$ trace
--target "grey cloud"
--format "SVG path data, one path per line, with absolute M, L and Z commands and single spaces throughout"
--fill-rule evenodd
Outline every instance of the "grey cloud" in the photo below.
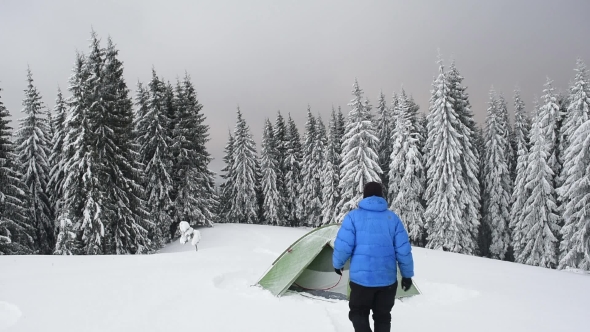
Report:
M 437 71 L 436 62 L 437 48 L 441 50 L 447 65 L 453 57 L 465 80 L 477 120 L 482 124 L 491 85 L 511 100 L 513 89 L 518 85 L 530 110 L 534 95 L 540 95 L 547 75 L 555 80 L 555 86 L 564 89 L 572 77 L 577 56 L 590 62 L 590 46 L 588 42 L 590 1 L 361 1 L 142 1 L 0 0 L 0 85 L 3 89 L 2 99 L 15 118 L 20 117 L 21 103 L 26 82 L 26 69 L 29 64 L 47 107 L 53 107 L 57 86 L 65 90 L 77 50 L 86 52 L 91 26 L 105 39 L 109 34 L 119 47 L 127 82 L 133 91 L 137 81 L 148 81 L 153 65 L 161 76 L 173 82 L 186 71 L 192 76 L 211 129 L 209 148 L 215 159 L 211 166 L 216 172 L 222 168 L 222 151 L 227 139 L 227 130 L 234 127 L 236 106 L 239 105 L 258 142 L 266 116 L 274 119 L 277 110 L 291 114 L 302 129 L 308 104 L 326 120 L 332 107 L 340 105 L 346 111 L 355 76 L 368 97 L 374 105 L 381 90 L 389 97 L 403 85 L 426 112 L 433 78 Z

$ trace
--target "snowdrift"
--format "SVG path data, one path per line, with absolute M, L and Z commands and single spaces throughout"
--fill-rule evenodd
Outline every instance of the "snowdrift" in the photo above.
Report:
M 354 331 L 347 317 L 347 301 L 325 301 L 310 299 L 294 293 L 278 297 L 259 287 L 252 286 L 284 249 L 310 230 L 254 225 L 219 224 L 212 228 L 203 228 L 198 251 L 177 241 L 154 255 L 136 256 L 0 256 L 0 331 L 169 331 L 191 329 L 203 331 Z M 587 311 L 590 306 L 590 275 L 552 270 L 450 253 L 414 248 L 416 280 L 423 295 L 397 301 L 392 313 L 393 331 L 582 331 L 588 328 Z

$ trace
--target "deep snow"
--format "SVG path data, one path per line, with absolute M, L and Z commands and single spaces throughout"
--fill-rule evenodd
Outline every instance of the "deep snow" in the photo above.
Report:
M 201 228 L 202 238 L 197 252 L 190 244 L 173 243 L 155 255 L 133 256 L 0 256 L 0 331 L 15 331 L 192 331 L 354 331 L 347 317 L 347 301 L 338 301 L 334 303 L 310 299 L 293 294 L 278 298 L 253 285 L 280 253 L 308 230 L 255 225 L 219 224 L 212 228 Z M 414 248 L 416 282 L 423 295 L 397 302 L 393 310 L 393 331 L 586 331 L 590 328 L 587 317 L 590 306 L 590 275 L 552 270 L 450 253 Z

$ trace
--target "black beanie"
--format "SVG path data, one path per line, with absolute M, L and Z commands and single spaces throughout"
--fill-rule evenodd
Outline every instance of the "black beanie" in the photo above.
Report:
M 374 196 L 383 197 L 382 187 L 380 183 L 376 182 L 368 182 L 364 187 L 363 194 L 363 198 L 368 198 L 366 197 Z

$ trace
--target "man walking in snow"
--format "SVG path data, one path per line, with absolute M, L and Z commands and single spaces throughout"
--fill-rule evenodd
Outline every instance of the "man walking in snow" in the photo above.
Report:
M 349 318 L 354 326 L 355 332 L 371 332 L 369 321 L 369 314 L 372 309 L 375 332 L 389 332 L 391 328 L 391 310 L 394 305 L 398 283 L 397 278 L 397 263 L 400 268 L 402 289 L 406 291 L 412 286 L 413 268 L 413 258 L 407 232 L 399 218 L 396 214 L 388 209 L 388 205 L 383 196 L 381 183 L 369 182 L 364 187 L 363 197 L 357 209 L 351 211 L 345 216 L 335 241 L 333 257 L 333 264 L 336 273 L 341 274 L 346 261 L 350 258 L 350 281 Z

